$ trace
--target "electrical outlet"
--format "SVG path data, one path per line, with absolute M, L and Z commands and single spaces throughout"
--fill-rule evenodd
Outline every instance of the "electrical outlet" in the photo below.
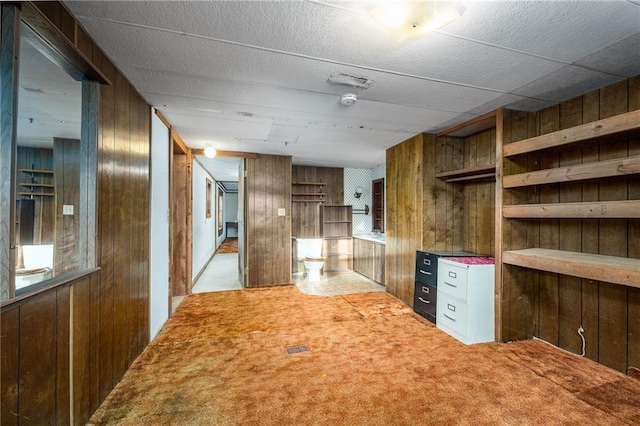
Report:
M 286 209 L 284 208 L 278 208 L 278 216 L 286 216 Z

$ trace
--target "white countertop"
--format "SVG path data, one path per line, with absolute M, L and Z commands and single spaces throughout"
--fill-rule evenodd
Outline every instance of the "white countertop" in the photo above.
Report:
M 356 238 L 365 240 L 381 244 L 386 245 L 386 241 L 384 233 L 378 236 L 369 234 L 360 234 L 358 235 L 353 235 L 353 238 Z

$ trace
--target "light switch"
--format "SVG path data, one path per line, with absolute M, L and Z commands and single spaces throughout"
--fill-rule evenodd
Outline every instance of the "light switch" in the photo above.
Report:
M 286 216 L 286 209 L 284 208 L 278 208 L 278 216 Z
M 63 205 L 63 215 L 71 215 L 71 217 L 74 213 L 74 206 L 72 205 Z

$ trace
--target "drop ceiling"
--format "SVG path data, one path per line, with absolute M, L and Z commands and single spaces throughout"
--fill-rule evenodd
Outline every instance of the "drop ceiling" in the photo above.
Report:
M 409 41 L 399 42 L 381 28 L 365 10 L 366 2 L 284 1 L 236 1 L 120 2 L 110 1 L 64 2 L 68 9 L 147 101 L 168 119 L 192 149 L 213 145 L 218 149 L 293 156 L 293 164 L 341 167 L 371 168 L 384 163 L 386 149 L 420 132 L 436 132 L 500 107 L 533 111 L 640 74 L 640 0 L 616 1 L 503 1 L 463 2 L 467 11 L 454 23 Z M 326 82 L 331 73 L 342 73 L 375 81 L 369 89 L 353 89 Z M 340 104 L 340 96 L 348 91 L 358 95 L 358 103 L 347 107 Z

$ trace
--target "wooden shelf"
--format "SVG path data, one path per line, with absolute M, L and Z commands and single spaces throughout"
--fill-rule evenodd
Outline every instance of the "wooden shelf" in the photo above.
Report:
M 503 146 L 503 156 L 508 157 L 550 148 L 558 147 L 580 142 L 584 142 L 598 138 L 610 136 L 621 136 L 628 133 L 640 130 L 640 110 L 638 110 L 582 125 L 512 143 Z
M 640 173 L 640 156 L 631 157 L 598 162 L 566 167 L 562 167 L 518 174 L 505 176 L 503 178 L 503 188 L 510 188 L 534 185 L 567 182 L 610 177 L 618 177 Z
M 436 174 L 436 178 L 441 179 L 448 183 L 469 181 L 492 178 L 495 180 L 495 171 L 496 167 L 495 163 L 490 165 L 484 165 L 449 171 Z
M 502 207 L 503 217 L 508 218 L 592 218 L 596 219 L 617 218 L 640 218 L 640 200 L 618 201 L 583 202 L 565 203 L 541 204 L 511 205 Z
M 31 196 L 52 196 L 56 195 L 54 193 L 36 192 L 18 192 L 18 195 Z
M 496 127 L 496 111 L 492 111 L 492 112 L 482 115 L 470 120 L 442 131 L 436 134 L 437 137 L 443 136 L 464 137 L 489 129 Z
M 540 248 L 530 248 L 521 250 L 507 251 L 503 252 L 502 259 L 504 263 L 533 269 L 605 282 L 640 288 L 640 259 L 618 257 Z
M 323 193 L 310 193 L 306 192 L 308 193 L 292 193 L 292 196 L 321 196 L 323 197 L 327 194 Z
M 19 183 L 19 185 L 26 187 L 38 187 L 49 188 L 53 188 L 56 186 L 52 184 L 30 183 Z
M 47 170 L 29 169 L 19 169 L 19 171 L 31 174 L 31 173 L 42 174 L 52 174 L 55 173 L 51 170 Z
M 326 185 L 324 183 L 310 182 L 293 182 L 292 185 L 309 186 L 322 186 Z
M 305 199 L 303 200 L 292 200 L 293 203 L 322 203 L 325 201 L 323 200 L 315 200 Z

